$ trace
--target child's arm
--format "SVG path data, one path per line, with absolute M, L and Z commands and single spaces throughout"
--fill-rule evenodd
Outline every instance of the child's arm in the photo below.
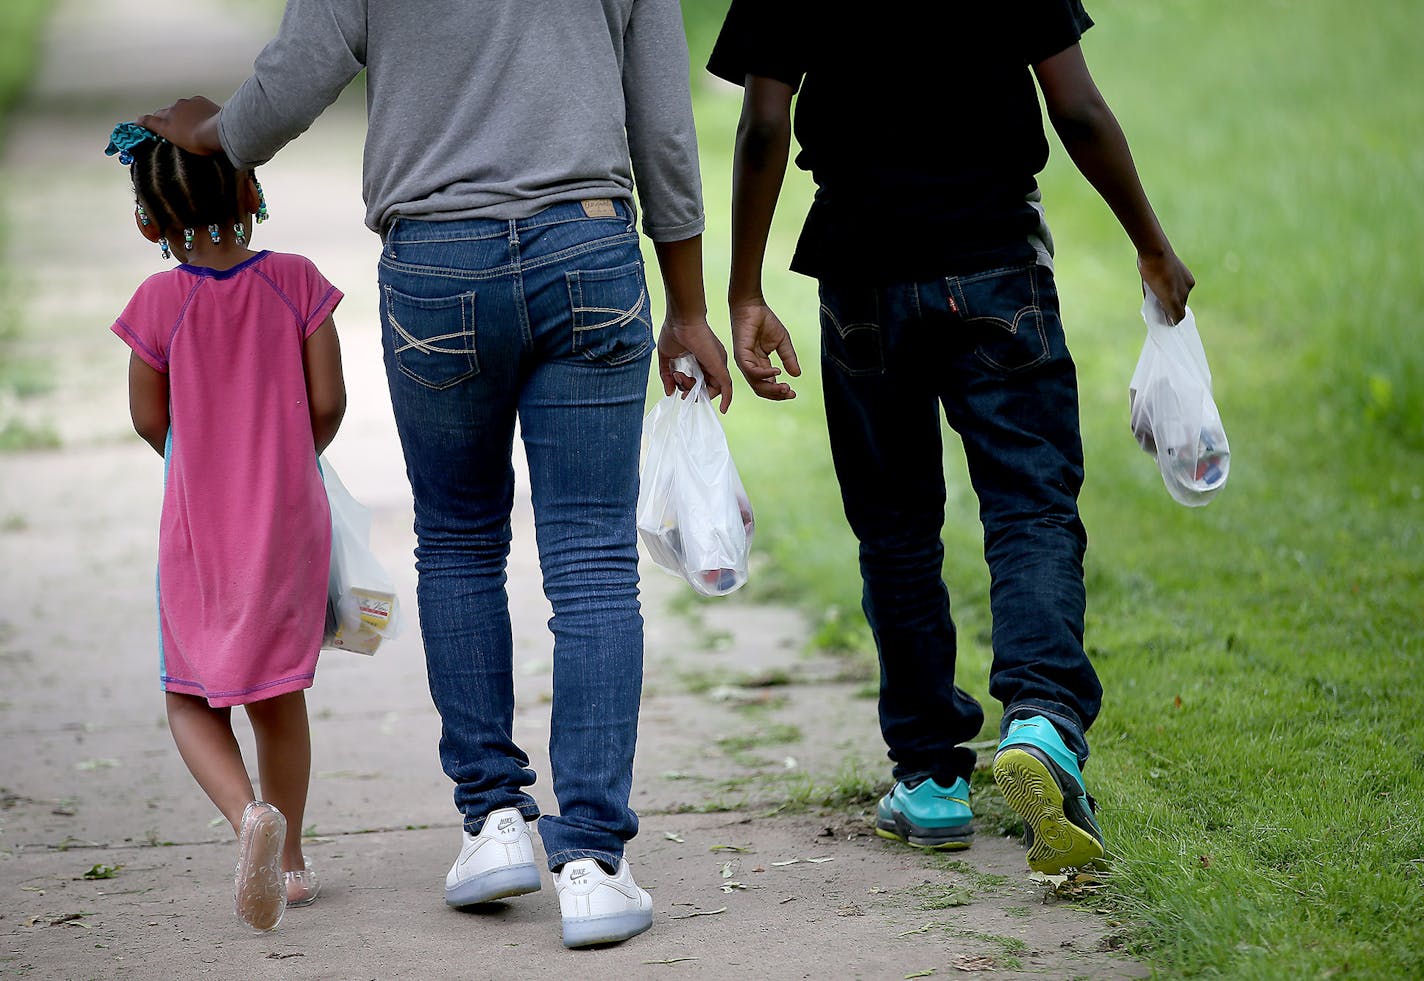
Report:
M 156 370 L 135 353 L 131 353 L 129 369 L 129 397 L 131 417 L 135 430 L 160 456 L 164 455 L 170 422 L 169 407 L 169 387 L 167 375 Z
M 733 175 L 732 206 L 732 254 L 728 298 L 733 339 L 733 357 L 752 389 L 764 399 L 783 400 L 796 397 L 791 385 L 776 380 L 781 371 L 772 364 L 770 354 L 775 351 L 790 375 L 799 378 L 800 369 L 792 341 L 783 324 L 765 302 L 762 285 L 762 272 L 768 236 L 788 161 L 791 132 L 791 105 L 794 89 L 785 82 L 749 75 L 745 81 L 744 100 L 737 133 Z
M 1109 206 L 1137 250 L 1139 272 L 1144 283 L 1156 295 L 1174 323 L 1183 319 L 1188 293 L 1196 283 L 1191 273 L 1176 255 L 1151 206 L 1141 184 L 1122 129 L 1091 77 L 1080 46 L 1076 44 L 1033 65 L 1053 127 L 1079 170 Z
M 346 407 L 346 396 L 338 337 L 332 317 L 328 316 L 323 322 L 304 342 L 303 356 L 309 407 L 316 452 L 321 453 L 328 447 L 339 429 Z

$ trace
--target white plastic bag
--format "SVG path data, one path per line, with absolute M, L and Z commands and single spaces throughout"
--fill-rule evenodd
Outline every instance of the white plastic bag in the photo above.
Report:
M 731 593 L 746 582 L 754 522 L 751 506 L 732 459 L 716 410 L 706 390 L 700 368 L 691 356 L 683 356 L 674 363 L 674 369 L 695 379 L 695 385 L 687 394 L 677 392 L 658 401 L 644 419 L 640 493 L 636 511 L 638 531 L 650 557 L 663 569 L 684 578 L 700 594 L 713 597 Z
M 1155 456 L 1166 488 L 1174 499 L 1187 506 L 1202 506 L 1209 502 L 1227 481 L 1230 453 L 1227 437 L 1213 397 L 1211 377 L 1192 311 L 1188 308 L 1182 321 L 1172 326 L 1155 295 L 1146 290 L 1142 311 L 1148 334 L 1129 386 L 1131 428 L 1141 448 Z
M 353 498 L 342 483 L 330 462 L 323 455 L 319 463 L 330 506 L 332 525 L 332 544 L 326 629 L 322 647 L 374 654 L 382 639 L 397 636 L 400 624 L 394 584 L 370 548 L 370 513 Z

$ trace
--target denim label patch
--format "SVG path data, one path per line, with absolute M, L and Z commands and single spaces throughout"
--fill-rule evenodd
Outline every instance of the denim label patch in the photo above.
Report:
M 584 200 L 580 202 L 582 208 L 586 216 L 590 218 L 613 218 L 617 217 L 613 202 L 610 198 Z

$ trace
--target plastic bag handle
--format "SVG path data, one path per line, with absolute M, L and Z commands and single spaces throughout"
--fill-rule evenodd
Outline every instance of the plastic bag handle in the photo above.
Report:
M 695 401 L 703 400 L 707 398 L 703 373 L 695 357 L 690 353 L 686 353 L 677 357 L 672 364 L 672 370 L 691 377 L 694 381 L 694 385 L 683 397 Z

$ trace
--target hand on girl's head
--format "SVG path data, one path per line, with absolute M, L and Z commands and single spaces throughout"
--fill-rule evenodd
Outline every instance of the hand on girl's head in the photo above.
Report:
M 220 106 L 204 96 L 195 95 L 139 117 L 137 123 L 162 137 L 193 153 L 209 155 L 221 152 L 222 148 L 217 135 L 216 118 L 220 111 Z

